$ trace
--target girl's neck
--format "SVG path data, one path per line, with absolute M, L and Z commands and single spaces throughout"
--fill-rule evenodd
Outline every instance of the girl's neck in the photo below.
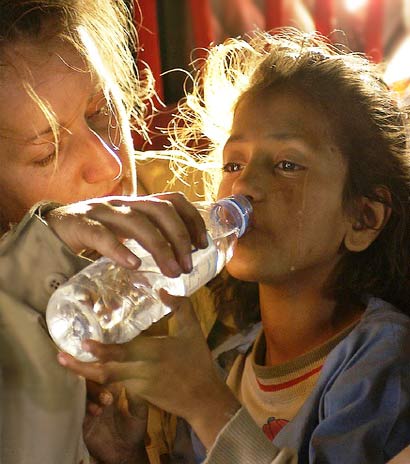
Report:
M 266 356 L 267 364 L 274 365 L 289 361 L 321 345 L 361 317 L 364 308 L 358 306 L 342 307 L 337 306 L 336 301 L 325 297 L 319 289 L 312 288 L 312 286 L 290 290 L 289 288 L 260 284 L 259 289 L 261 315 L 266 339 Z

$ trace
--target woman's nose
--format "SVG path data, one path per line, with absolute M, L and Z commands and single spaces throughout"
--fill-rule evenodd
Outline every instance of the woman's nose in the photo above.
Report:
M 90 129 L 85 146 L 82 147 L 82 152 L 86 158 L 85 159 L 83 167 L 83 177 L 86 182 L 91 184 L 106 181 L 110 181 L 118 179 L 122 176 L 123 166 L 120 158 L 113 148 L 108 145 L 101 136 Z

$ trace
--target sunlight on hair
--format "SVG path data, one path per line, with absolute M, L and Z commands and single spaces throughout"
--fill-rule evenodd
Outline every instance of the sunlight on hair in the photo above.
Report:
M 120 114 L 121 120 L 127 120 L 128 116 L 122 103 L 122 95 L 117 83 L 114 80 L 110 71 L 106 69 L 106 67 L 94 42 L 90 36 L 86 28 L 82 26 L 78 26 L 78 33 L 88 53 L 88 57 L 94 68 L 104 84 L 103 91 L 108 104 L 111 105 L 111 99 L 113 99 L 116 105 L 115 106 L 116 111 Z M 123 135 L 127 136 L 127 131 Z M 131 143 L 128 139 L 126 143 Z
M 42 112 L 44 116 L 48 122 L 52 131 L 54 139 L 53 143 L 56 154 L 56 160 L 54 166 L 53 175 L 56 171 L 58 166 L 57 162 L 59 153 L 59 142 L 60 128 L 58 123 L 54 112 L 48 102 L 40 98 L 30 83 L 26 81 L 23 81 L 23 85 L 28 95 L 38 106 Z M 52 180 L 50 177 L 50 182 Z
M 205 61 L 194 62 L 196 71 L 192 78 L 192 86 L 185 99 L 179 102 L 178 111 L 167 128 L 172 151 L 171 164 L 178 178 L 182 180 L 192 165 L 203 172 L 207 198 L 215 198 L 222 175 L 223 149 L 231 130 L 233 118 L 238 102 L 249 92 L 258 92 L 293 82 L 295 86 L 314 85 L 318 76 L 326 83 L 335 82 L 346 93 L 361 95 L 369 105 L 376 123 L 382 126 L 386 144 L 393 150 L 402 143 L 403 127 L 383 122 L 385 105 L 390 105 L 393 94 L 383 81 L 380 66 L 366 59 L 363 55 L 335 45 L 319 34 L 301 32 L 293 28 L 277 29 L 273 35 L 262 31 L 257 31 L 243 38 L 232 38 L 217 46 L 211 48 Z M 400 120 L 402 116 L 399 111 L 396 116 Z

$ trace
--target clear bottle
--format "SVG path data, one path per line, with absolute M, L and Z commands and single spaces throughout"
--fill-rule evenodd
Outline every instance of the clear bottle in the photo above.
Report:
M 120 266 L 104 256 L 85 268 L 60 287 L 52 294 L 47 307 L 46 318 L 49 331 L 57 346 L 82 361 L 91 361 L 95 359 L 91 354 L 82 350 L 81 344 L 83 340 L 89 338 L 105 343 L 123 343 L 130 340 L 171 311 L 160 300 L 158 292 L 162 287 L 172 295 L 189 296 L 219 273 L 232 256 L 236 239 L 244 234 L 250 222 L 252 207 L 248 199 L 240 194 L 219 200 L 215 203 L 203 202 L 194 203 L 206 223 L 209 244 L 207 248 L 194 250 L 192 254 L 193 270 L 188 274 L 182 274 L 176 278 L 170 278 L 163 275 L 150 254 L 135 241 L 130 239 L 123 243 L 143 260 L 138 270 L 130 270 Z

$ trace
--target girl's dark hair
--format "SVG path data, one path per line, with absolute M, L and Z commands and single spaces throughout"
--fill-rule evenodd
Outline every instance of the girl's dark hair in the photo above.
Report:
M 400 109 L 394 95 L 383 81 L 380 69 L 361 55 L 340 50 L 319 36 L 287 29 L 273 34 L 258 32 L 248 40 L 233 39 L 211 50 L 204 68 L 197 78 L 200 91 L 188 96 L 181 108 L 182 118 L 189 121 L 189 127 L 179 128 L 173 142 L 174 147 L 181 148 L 188 139 L 199 139 L 205 136 L 209 141 L 209 152 L 206 156 L 209 167 L 209 158 L 220 166 L 222 161 L 222 148 L 229 134 L 236 105 L 244 95 L 265 90 L 286 89 L 301 95 L 322 111 L 330 121 L 336 143 L 347 160 L 348 170 L 343 199 L 344 209 L 353 215 L 358 214 L 357 201 L 364 196 L 386 204 L 385 196 L 379 194 L 381 190 L 388 191 L 392 197 L 386 206 L 391 209 L 390 219 L 373 244 L 363 252 L 345 252 L 328 289 L 338 301 L 358 301 L 366 294 L 380 297 L 408 311 L 410 302 L 410 162 L 407 139 L 407 114 L 404 108 Z M 223 287 L 214 282 L 218 301 L 224 306 L 223 291 L 231 292 L 229 282 Z M 207 174 L 211 193 L 215 194 L 220 177 L 218 173 L 211 177 L 209 169 Z M 357 217 L 363 226 L 367 226 L 365 218 Z

